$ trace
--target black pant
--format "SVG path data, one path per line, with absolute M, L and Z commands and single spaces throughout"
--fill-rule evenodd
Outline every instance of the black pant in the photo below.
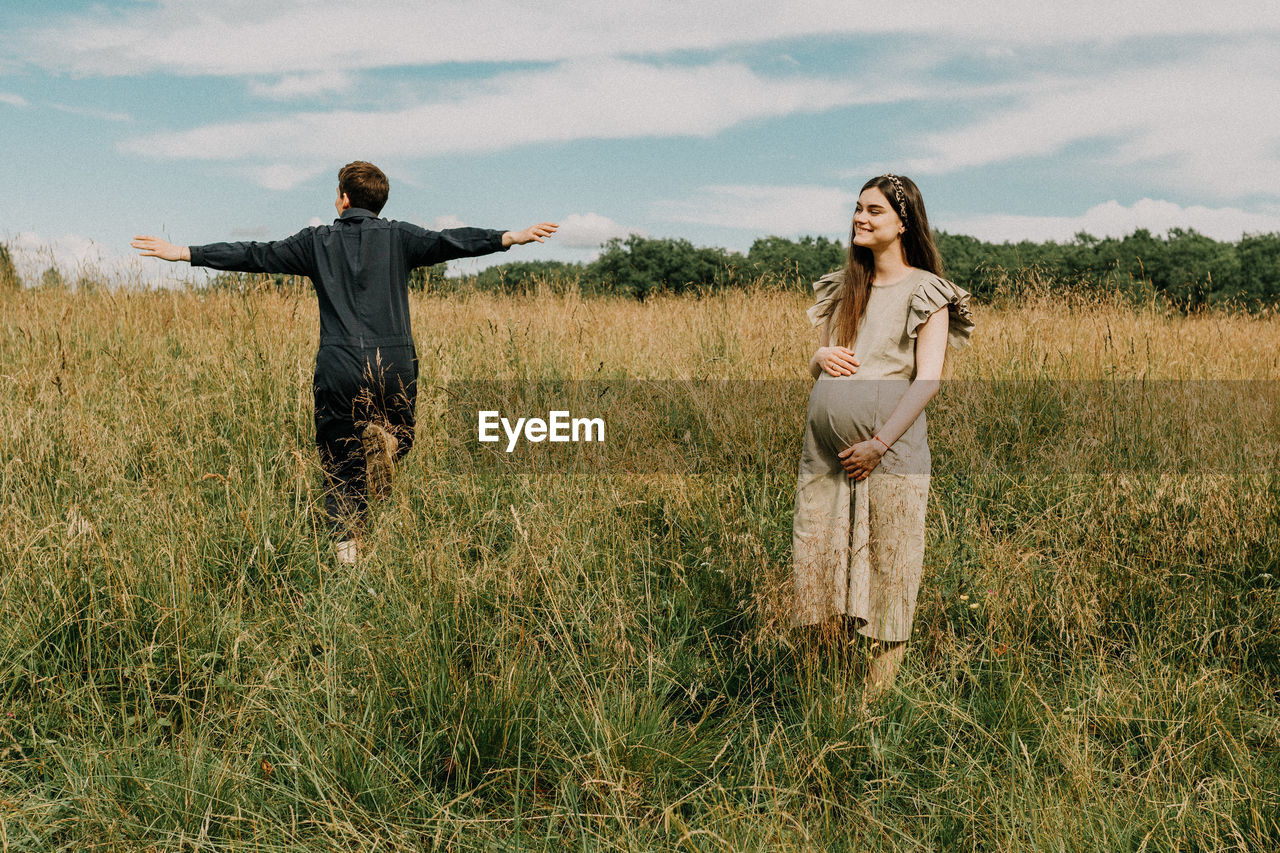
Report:
M 341 540 L 352 536 L 361 524 L 367 508 L 367 491 L 362 436 L 365 425 L 371 422 L 381 425 L 398 440 L 397 457 L 401 457 L 412 448 L 415 431 L 415 411 L 418 367 L 415 349 L 412 345 L 361 347 L 324 344 L 318 349 L 314 384 L 316 442 L 328 485 L 326 505 L 333 535 Z

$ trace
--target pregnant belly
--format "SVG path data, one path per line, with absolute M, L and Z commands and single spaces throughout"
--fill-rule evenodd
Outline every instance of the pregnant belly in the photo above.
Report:
M 889 416 L 909 385 L 907 380 L 873 380 L 854 377 L 831 377 L 824 374 L 815 383 L 811 392 L 808 411 L 808 425 L 819 446 L 829 453 L 834 454 L 858 442 L 871 438 Z

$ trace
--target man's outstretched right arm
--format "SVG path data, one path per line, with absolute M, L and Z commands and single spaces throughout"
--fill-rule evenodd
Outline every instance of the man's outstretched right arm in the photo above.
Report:
M 268 242 L 215 243 L 198 246 L 178 246 L 160 238 L 147 235 L 135 236 L 130 245 L 140 250 L 142 256 L 156 257 L 169 261 L 187 261 L 193 265 L 221 270 L 258 273 L 283 273 L 297 275 L 311 275 L 314 267 L 312 246 L 305 231 L 284 240 Z

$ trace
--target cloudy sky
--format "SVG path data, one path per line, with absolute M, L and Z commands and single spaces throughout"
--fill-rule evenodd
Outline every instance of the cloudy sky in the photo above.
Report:
M 547 218 L 564 224 L 553 244 L 518 248 L 496 259 L 589 259 L 603 239 L 635 232 L 745 250 L 757 236 L 845 235 L 857 188 L 884 170 L 908 174 L 921 185 L 935 228 L 992 239 L 1067 239 L 1082 229 L 1098 236 L 1187 226 L 1221 239 L 1280 228 L 1280 6 L 1273 0 L 1222 3 L 1150 1 L 852 3 L 847 0 L 664 0 L 351 2 L 347 0 L 102 0 L 45 4 L 0 0 L 0 200 L 0 240 L 19 251 L 27 265 L 119 264 L 134 232 L 161 233 L 178 243 L 275 238 L 331 218 L 337 167 L 352 159 L 372 159 L 391 176 L 392 194 L 384 215 L 438 228 L 462 224 L 514 229 Z

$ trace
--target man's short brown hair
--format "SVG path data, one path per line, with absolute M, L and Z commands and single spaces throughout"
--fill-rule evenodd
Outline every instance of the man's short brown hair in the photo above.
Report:
M 346 194 L 352 207 L 368 210 L 376 215 L 380 212 L 387 200 L 389 193 L 389 182 L 385 174 L 377 167 L 367 161 L 354 161 L 339 169 L 339 194 Z

